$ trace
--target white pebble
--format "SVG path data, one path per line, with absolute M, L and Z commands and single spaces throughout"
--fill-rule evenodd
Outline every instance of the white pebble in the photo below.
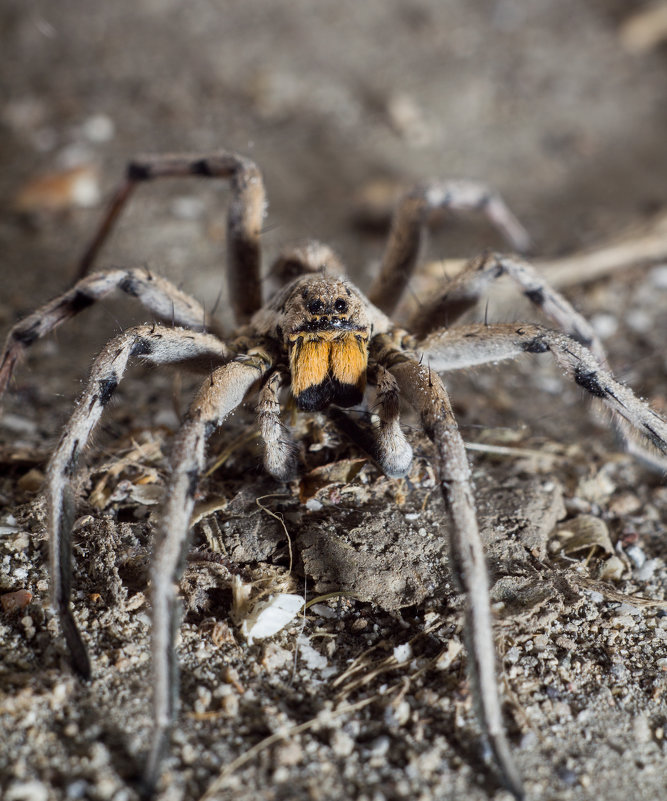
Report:
M 656 266 L 650 273 L 649 276 L 650 283 L 655 287 L 659 289 L 667 289 L 667 264 L 663 265 Z
M 636 545 L 631 545 L 624 550 L 626 554 L 636 569 L 641 569 L 646 561 L 646 555 L 640 547 Z
M 97 143 L 102 143 L 110 141 L 113 137 L 115 132 L 115 126 L 112 120 L 107 115 L 101 114 L 97 114 L 90 117 L 83 123 L 82 130 L 83 134 L 89 141 Z
M 5 801 L 48 801 L 48 789 L 42 782 L 35 780 L 24 782 L 15 782 L 8 787 L 5 797 Z

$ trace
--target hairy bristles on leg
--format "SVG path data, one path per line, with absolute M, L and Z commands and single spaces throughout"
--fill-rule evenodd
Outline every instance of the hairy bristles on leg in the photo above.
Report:
M 167 744 L 169 731 L 177 704 L 178 691 L 175 637 L 177 622 L 175 589 L 181 577 L 185 561 L 191 517 L 197 485 L 205 466 L 206 441 L 211 434 L 244 399 L 251 387 L 266 374 L 273 362 L 273 356 L 258 348 L 219 368 L 203 383 L 173 444 L 171 459 L 171 470 L 166 493 L 166 502 L 154 547 L 151 569 L 153 701 L 153 729 L 143 781 L 148 792 L 153 789 L 159 777 L 161 759 Z
M 408 328 L 416 337 L 423 337 L 441 325 L 450 326 L 462 314 L 477 303 L 485 290 L 497 279 L 505 275 L 514 281 L 522 290 L 525 297 L 568 334 L 590 349 L 601 363 L 605 363 L 606 357 L 603 346 L 589 322 L 577 311 L 562 294 L 550 287 L 548 283 L 529 262 L 517 257 L 496 253 L 489 253 L 468 263 L 462 272 L 450 281 L 446 281 L 439 294 L 422 304 L 409 323 Z
M 128 164 L 126 178 L 115 194 L 92 240 L 80 262 L 77 278 L 86 275 L 137 184 L 159 178 L 191 176 L 230 179 L 232 195 L 227 214 L 228 263 L 227 272 L 231 303 L 239 323 L 245 322 L 261 307 L 260 254 L 259 238 L 266 209 L 266 200 L 261 173 L 252 160 L 235 153 L 222 151 L 208 156 L 193 154 L 137 156 Z
M 402 395 L 419 413 L 425 431 L 436 447 L 438 473 L 450 520 L 448 529 L 451 559 L 455 578 L 466 599 L 466 637 L 468 645 L 470 676 L 479 717 L 505 784 L 518 800 L 524 797 L 521 779 L 511 755 L 502 719 L 495 665 L 495 653 L 489 596 L 488 579 L 471 486 L 471 476 L 464 445 L 455 420 L 446 390 L 439 377 L 427 366 L 394 347 L 389 337 L 377 337 L 370 355 L 386 366 L 397 382 Z
M 86 389 L 78 401 L 74 412 L 50 461 L 47 472 L 47 494 L 50 543 L 51 600 L 61 622 L 75 670 L 85 677 L 90 676 L 90 666 L 84 645 L 69 608 L 70 593 L 71 551 L 70 539 L 73 516 L 73 503 L 68 486 L 79 457 L 106 407 L 125 373 L 130 358 L 134 356 L 153 364 L 167 364 L 201 359 L 206 363 L 220 364 L 230 358 L 227 349 L 221 341 L 212 335 L 199 333 L 186 329 L 174 329 L 156 326 L 138 326 L 127 331 L 109 342 L 94 362 Z
M 281 389 L 289 384 L 289 377 L 284 371 L 276 370 L 269 376 L 260 392 L 257 409 L 261 435 L 264 443 L 264 467 L 269 474 L 278 480 L 284 482 L 292 480 L 297 475 L 297 447 L 290 435 L 289 431 L 280 418 L 279 394 Z
M 56 329 L 60 325 L 117 289 L 134 298 L 142 305 L 162 320 L 196 330 L 213 327 L 202 306 L 167 280 L 144 269 L 114 269 L 109 271 L 92 274 L 84 278 L 69 290 L 45 305 L 15 325 L 9 332 L 0 362 L 0 395 L 4 392 L 15 367 L 27 347 Z
M 663 453 L 667 453 L 667 424 L 650 406 L 640 399 L 628 388 L 616 380 L 610 372 L 600 365 L 593 353 L 567 335 L 532 324 L 504 324 L 463 326 L 433 333 L 412 345 L 434 371 L 445 371 L 466 368 L 513 358 L 525 353 L 541 353 L 549 351 L 568 376 L 597 400 L 601 401 L 613 414 L 620 425 L 617 429 L 630 450 L 650 467 L 662 472 L 667 471 L 667 460 L 636 445 L 628 446 L 629 424 L 635 432 Z
M 525 251 L 529 244 L 528 234 L 497 193 L 484 184 L 471 181 L 450 181 L 419 185 L 404 195 L 400 200 L 394 214 L 390 233 L 379 273 L 368 293 L 369 300 L 386 314 L 391 314 L 403 294 L 416 265 L 423 233 L 429 212 L 439 209 L 444 209 L 477 211 L 485 215 L 515 249 Z

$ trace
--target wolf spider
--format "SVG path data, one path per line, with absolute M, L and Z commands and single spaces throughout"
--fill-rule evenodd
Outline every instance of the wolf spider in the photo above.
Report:
M 95 360 L 89 381 L 49 463 L 47 484 L 51 596 L 76 673 L 90 677 L 89 657 L 70 608 L 71 536 L 74 505 L 69 483 L 78 459 L 133 357 L 150 364 L 185 363 L 208 372 L 175 438 L 162 521 L 155 539 L 151 571 L 153 698 L 153 729 L 142 782 L 149 793 L 156 786 L 176 709 L 177 688 L 175 643 L 176 588 L 182 573 L 196 488 L 205 465 L 208 438 L 255 387 L 266 470 L 279 481 L 290 481 L 297 471 L 297 450 L 280 415 L 280 392 L 289 390 L 298 410 L 315 411 L 334 406 L 336 419 L 390 478 L 407 474 L 413 453 L 399 425 L 399 400 L 401 396 L 415 409 L 435 446 L 438 477 L 449 517 L 449 551 L 454 575 L 465 596 L 465 623 L 470 678 L 480 723 L 504 783 L 518 800 L 524 793 L 503 726 L 497 681 L 487 574 L 475 510 L 470 469 L 441 373 L 549 351 L 566 375 L 608 408 L 623 437 L 630 426 L 663 453 L 667 453 L 667 423 L 606 370 L 603 350 L 589 323 L 522 258 L 492 253 L 472 261 L 426 305 L 421 307 L 404 330 L 389 319 L 416 267 L 420 241 L 429 212 L 442 207 L 482 211 L 518 251 L 527 246 L 527 234 L 498 195 L 482 185 L 466 181 L 421 184 L 403 196 L 397 205 L 381 268 L 366 297 L 346 278 L 336 257 L 326 246 L 313 242 L 281 254 L 272 269 L 284 286 L 264 304 L 261 294 L 260 235 L 266 206 L 262 177 L 255 163 L 242 156 L 225 151 L 211 156 L 149 156 L 133 160 L 85 256 L 80 279 L 71 289 L 11 328 L 0 365 L 0 394 L 7 386 L 17 361 L 28 346 L 113 290 L 120 289 L 167 323 L 135 326 L 110 341 Z M 190 176 L 230 179 L 232 195 L 227 217 L 229 295 L 239 327 L 231 337 L 221 336 L 201 305 L 166 280 L 139 268 L 85 274 L 127 200 L 138 183 L 161 177 Z M 513 279 L 525 296 L 561 328 L 562 332 L 527 323 L 448 325 L 477 302 L 483 289 L 503 274 Z M 339 409 L 363 403 L 367 381 L 375 387 L 375 423 L 364 428 Z M 664 469 L 663 458 L 639 447 L 639 456 Z

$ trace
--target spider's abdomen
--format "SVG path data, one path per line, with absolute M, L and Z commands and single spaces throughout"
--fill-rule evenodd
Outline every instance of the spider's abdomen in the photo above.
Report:
M 329 328 L 325 330 L 300 331 L 290 336 L 289 355 L 292 391 L 299 409 L 305 411 L 317 411 L 325 408 L 332 403 L 345 407 L 356 405 L 362 401 L 366 383 L 366 374 L 368 357 L 366 332 L 350 331 Z

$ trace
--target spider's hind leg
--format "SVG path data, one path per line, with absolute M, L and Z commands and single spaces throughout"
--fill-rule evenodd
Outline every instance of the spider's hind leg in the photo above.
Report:
M 498 194 L 484 184 L 472 181 L 460 181 L 437 182 L 417 185 L 400 199 L 394 214 L 390 232 L 379 273 L 368 292 L 368 299 L 386 314 L 392 313 L 401 297 L 416 266 L 428 214 L 437 209 L 468 210 L 483 213 L 514 248 L 522 252 L 529 247 L 529 235 Z

